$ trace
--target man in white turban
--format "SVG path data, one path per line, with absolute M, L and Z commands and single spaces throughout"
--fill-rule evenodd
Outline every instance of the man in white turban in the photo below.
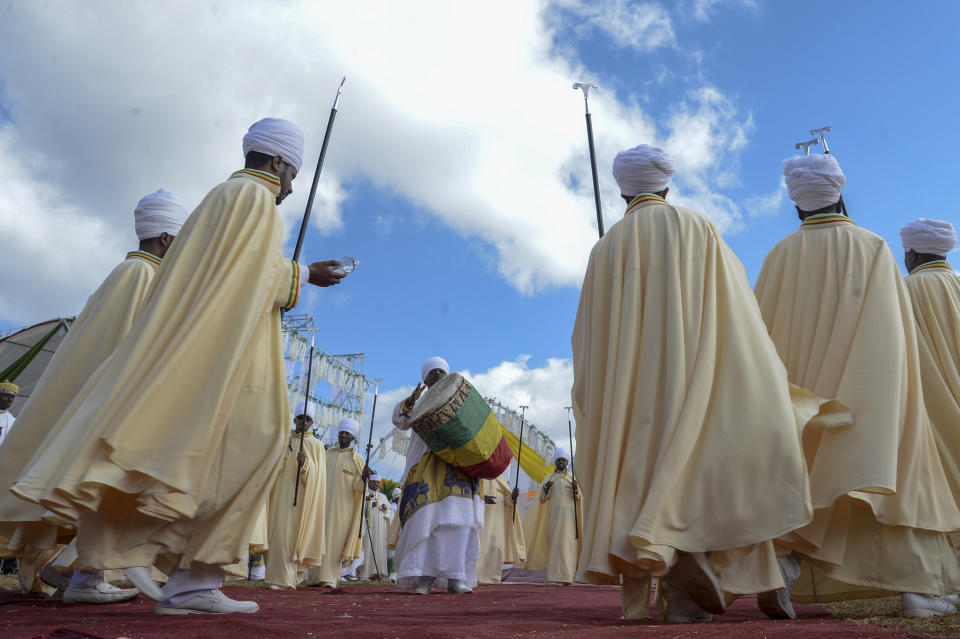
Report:
M 358 578 L 363 579 L 388 579 L 389 571 L 387 553 L 387 533 L 393 518 L 393 512 L 390 507 L 386 495 L 380 490 L 382 479 L 380 475 L 374 474 L 368 479 L 368 488 L 365 499 L 364 516 L 365 521 L 363 562 L 358 571 Z
M 387 552 L 389 580 L 395 583 L 397 578 L 395 556 L 395 546 L 399 533 L 399 520 L 397 513 L 400 499 L 402 495 L 402 491 L 399 487 L 395 487 L 392 492 L 389 505 L 393 514 L 390 527 L 387 538 Z
M 349 566 L 360 556 L 362 550 L 361 519 L 365 482 L 372 473 L 364 464 L 363 460 L 352 446 L 359 434 L 359 423 L 351 418 L 343 418 L 338 425 L 338 446 L 326 451 L 326 494 L 324 528 L 325 549 L 323 564 L 309 571 L 308 583 L 334 588 L 339 582 L 343 568 Z
M 803 435 L 814 511 L 813 521 L 781 540 L 797 552 L 787 558 L 799 578 L 790 592 L 797 601 L 833 601 L 900 593 L 904 616 L 931 616 L 954 612 L 953 606 L 937 597 L 960 587 L 960 566 L 947 534 L 960 527 L 960 516 L 924 405 L 916 328 L 908 294 L 893 255 L 883 239 L 840 214 L 839 198 L 845 179 L 833 156 L 811 155 L 784 160 L 784 179 L 802 221 L 800 228 L 779 242 L 765 258 L 755 289 L 762 317 L 792 382 L 822 397 L 833 397 L 850 408 L 854 425 Z
M 134 211 L 134 227 L 139 240 L 138 250 L 132 251 L 111 272 L 89 299 L 22 409 L 20 423 L 27 425 L 13 434 L 0 451 L 0 477 L 4 487 L 12 484 L 42 447 L 43 442 L 74 398 L 127 334 L 146 297 L 162 259 L 189 214 L 177 196 L 167 189 L 160 189 L 140 199 Z M 84 570 L 76 560 L 75 544 L 61 554 L 63 542 L 73 536 L 74 531 L 44 522 L 45 508 L 19 499 L 6 490 L 0 493 L 0 534 L 10 539 L 8 548 L 20 558 L 22 583 L 26 589 L 52 593 L 54 589 L 63 590 L 65 602 L 109 603 L 135 596 L 136 590 L 121 590 L 103 582 L 101 570 Z M 128 569 L 128 577 L 144 589 L 156 591 L 148 570 Z M 69 569 L 65 572 L 54 565 Z
M 67 525 L 76 526 L 80 562 L 95 569 L 153 564 L 159 555 L 177 562 L 156 609 L 157 614 L 256 612 L 257 603 L 233 601 L 220 590 L 225 567 L 244 560 L 289 439 L 289 410 L 281 333 L 281 310 L 296 306 L 302 284 L 329 286 L 340 282 L 332 260 L 303 267 L 283 255 L 283 223 L 276 207 L 289 193 L 300 162 L 299 130 L 291 123 L 268 119 L 251 127 L 246 167 L 212 189 L 188 219 L 163 260 L 149 294 L 125 338 L 74 399 L 11 489 L 20 498 L 42 505 Z
M 582 505 L 576 502 L 582 500 L 578 485 L 568 468 L 572 454 L 562 446 L 556 449 L 553 459 L 555 471 L 545 478 L 540 491 L 538 503 L 532 505 L 524 517 L 524 535 L 528 553 L 526 565 L 527 570 L 546 570 L 546 582 L 571 586 L 575 576 L 580 547 L 579 531 L 581 524 Z
M 902 228 L 901 233 L 907 271 L 906 286 L 911 302 L 916 325 L 923 394 L 927 412 L 931 420 L 938 450 L 956 501 L 960 502 L 960 430 L 956 427 L 960 420 L 960 280 L 945 257 L 956 246 L 956 232 L 951 222 L 921 218 L 908 223 Z M 945 597 L 951 603 L 957 604 L 956 595 Z
M 469 594 L 476 583 L 476 565 L 480 551 L 479 532 L 483 525 L 484 503 L 479 495 L 479 482 L 441 459 L 431 451 L 423 439 L 415 432 L 410 439 L 404 471 L 404 492 L 398 510 L 401 528 L 396 546 L 396 555 L 398 587 L 423 595 L 429 594 L 435 579 L 446 580 L 447 591 L 456 594 Z M 449 373 L 450 367 L 442 357 L 431 357 L 421 366 L 421 379 L 410 396 L 398 402 L 393 411 L 393 424 L 402 431 L 412 426 L 408 418 L 416 405 L 429 395 L 429 389 Z
M 760 593 L 778 609 L 782 608 L 774 593 L 785 585 L 772 540 L 809 522 L 811 514 L 806 472 L 798 432 L 828 404 L 789 386 L 785 370 L 764 327 L 743 268 L 708 216 L 666 201 L 673 164 L 664 150 L 642 145 L 619 155 L 613 169 L 627 207 L 625 214 L 592 249 L 584 280 L 572 339 L 574 370 L 572 397 L 577 426 L 578 477 L 583 491 L 582 545 L 576 581 L 622 584 L 622 612 L 626 619 L 647 618 L 651 577 L 658 577 L 657 599 L 662 619 L 678 622 L 705 621 L 725 610 L 729 595 Z M 572 481 L 551 486 L 567 504 L 558 519 L 573 528 Z
M 315 408 L 301 401 L 294 410 L 293 427 L 284 450 L 281 467 L 269 496 L 267 507 L 267 547 L 265 580 L 272 585 L 284 588 L 295 588 L 303 572 L 322 563 L 324 548 L 324 521 L 326 469 L 324 448 L 321 442 L 309 432 L 314 422 Z M 299 450 L 302 438 L 303 450 Z

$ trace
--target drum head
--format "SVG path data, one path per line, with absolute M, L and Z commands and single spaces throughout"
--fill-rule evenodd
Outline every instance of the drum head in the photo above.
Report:
M 417 403 L 407 419 L 416 431 L 417 422 L 430 415 L 435 413 L 447 405 L 450 401 L 461 393 L 463 386 L 469 384 L 459 373 L 452 373 L 445 376 L 434 384 L 429 390 Z

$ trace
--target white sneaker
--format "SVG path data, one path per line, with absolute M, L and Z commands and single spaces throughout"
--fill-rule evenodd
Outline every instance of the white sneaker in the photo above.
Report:
M 434 577 L 421 577 L 419 582 L 412 590 L 413 593 L 419 595 L 427 595 L 429 594 L 434 581 Z
M 178 605 L 172 606 L 162 606 L 158 604 L 154 613 L 161 615 L 208 614 L 254 613 L 259 610 L 258 603 L 251 601 L 240 601 L 232 600 L 218 589 L 203 592 Z
M 785 588 L 759 593 L 757 597 L 758 607 L 769 617 L 773 619 L 796 619 L 797 616 L 790 598 L 790 590 L 799 577 L 801 571 L 799 561 L 791 554 L 786 556 L 777 558 L 779 568 L 785 584 Z
M 96 586 L 85 588 L 69 588 L 65 590 L 62 599 L 64 603 L 110 604 L 125 601 L 135 598 L 140 592 L 137 588 L 121 589 L 104 581 L 100 581 Z
M 901 600 L 902 616 L 910 618 L 923 618 L 939 616 L 956 613 L 956 607 L 950 603 L 936 596 L 917 593 L 901 593 Z
M 452 579 L 448 579 L 447 592 L 454 594 L 468 594 L 473 592 L 473 590 L 467 586 L 465 582 L 461 580 Z
M 939 598 L 944 601 L 950 604 L 955 606 L 960 603 L 960 595 L 953 593 L 948 593 L 939 597 Z
M 713 614 L 722 614 L 726 608 L 726 601 L 718 579 L 709 564 L 706 555 L 702 552 L 689 553 L 681 551 L 675 568 L 677 580 L 692 600 L 702 609 Z
M 125 577 L 142 593 L 154 601 L 159 602 L 165 599 L 162 590 L 152 578 L 150 568 L 141 566 L 128 568 L 124 570 Z

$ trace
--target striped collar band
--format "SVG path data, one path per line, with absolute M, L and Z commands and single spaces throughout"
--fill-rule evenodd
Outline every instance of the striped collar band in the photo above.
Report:
M 143 251 L 134 251 L 128 252 L 125 259 L 138 258 L 148 262 L 156 266 L 160 265 L 161 259 L 149 253 Z
M 262 183 L 275 193 L 279 193 L 280 187 L 280 181 L 278 177 L 272 174 L 252 169 L 241 169 L 231 174 L 231 178 L 247 176 L 254 178 L 259 182 Z
M 935 261 L 928 262 L 917 267 L 910 272 L 910 275 L 919 272 L 923 270 L 934 269 L 946 269 L 952 271 L 952 268 L 949 263 L 945 260 L 937 260 Z
M 626 213 L 628 213 L 641 204 L 648 202 L 653 202 L 661 204 L 667 204 L 666 200 L 658 195 L 645 193 L 638 195 L 632 200 L 628 206 Z
M 830 213 L 824 213 L 826 214 L 811 215 L 803 220 L 801 226 L 813 226 L 831 223 L 843 223 L 856 224 L 849 218 L 840 214 Z

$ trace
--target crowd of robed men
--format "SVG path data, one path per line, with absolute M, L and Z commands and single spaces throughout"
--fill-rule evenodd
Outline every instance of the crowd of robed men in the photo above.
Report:
M 742 266 L 706 215 L 667 202 L 673 162 L 663 149 L 641 145 L 617 155 L 613 172 L 628 207 L 623 218 L 595 245 L 586 270 L 573 337 L 579 487 L 560 462 L 541 489 L 539 502 L 569 500 L 566 507 L 542 509 L 546 531 L 572 525 L 549 560 L 548 581 L 620 584 L 624 618 L 647 618 L 652 577 L 660 616 L 672 622 L 707 621 L 742 594 L 758 593 L 759 607 L 772 617 L 795 617 L 791 601 L 829 601 L 900 593 L 906 616 L 953 614 L 960 569 L 951 534 L 960 531 L 960 449 L 951 428 L 960 415 L 958 281 L 945 258 L 957 240 L 951 224 L 920 218 L 902 231 L 909 277 L 902 278 L 887 244 L 840 212 L 843 173 L 830 155 L 786 159 L 783 173 L 802 225 L 772 250 L 752 291 Z M 302 159 L 303 135 L 292 122 L 265 118 L 243 136 L 245 167 L 213 189 L 189 217 L 173 195 L 162 190 L 140 201 L 137 220 L 139 244 L 94 293 L 41 379 L 0 449 L 0 529 L 8 552 L 18 556 L 26 589 L 45 576 L 54 553 L 71 578 L 62 587 L 64 602 L 116 600 L 137 594 L 103 582 L 102 570 L 122 568 L 163 614 L 256 612 L 257 603 L 231 600 L 220 589 L 224 577 L 260 545 L 281 558 L 274 582 L 335 584 L 362 547 L 362 517 L 385 511 L 368 480 L 373 473 L 350 446 L 360 427 L 349 419 L 339 424 L 340 445 L 325 452 L 317 441 L 295 453 L 283 364 L 280 311 L 296 306 L 302 286 L 339 284 L 335 260 L 302 265 L 283 257 L 278 205 L 290 192 Z M 426 595 L 439 578 L 451 593 L 468 593 L 476 582 L 485 507 L 516 502 L 516 492 L 468 477 L 434 457 L 416 435 L 411 439 L 394 528 L 398 585 Z M 420 371 L 424 384 L 395 406 L 393 423 L 401 429 L 420 398 L 450 367 L 440 358 L 430 358 Z M 299 472 L 305 475 L 302 509 L 273 511 L 289 501 Z M 151 565 L 170 575 L 162 590 L 148 578 Z M 582 523 L 569 513 L 582 494 Z M 324 526 L 294 526 L 307 515 Z

